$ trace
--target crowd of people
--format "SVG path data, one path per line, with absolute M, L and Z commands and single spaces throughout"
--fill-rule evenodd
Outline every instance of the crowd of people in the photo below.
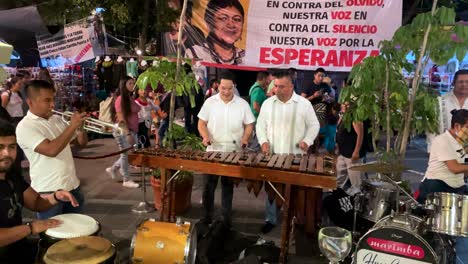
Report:
M 314 73 L 313 85 L 304 89 L 296 86 L 296 74 L 294 69 L 258 72 L 256 81 L 249 90 L 248 100 L 241 98 L 237 92 L 234 74 L 225 71 L 218 80 L 211 80 L 205 95 L 201 95 L 190 115 L 185 115 L 186 129 L 196 130 L 208 151 L 240 151 L 245 148 L 267 154 L 302 154 L 324 151 L 337 156 L 337 186 L 351 196 L 360 192 L 363 175 L 349 168 L 361 163 L 367 152 L 371 150 L 367 140 L 369 126 L 364 122 L 353 122 L 350 131 L 341 123 L 341 118 L 353 102 L 336 103 L 338 92 L 324 70 L 319 68 Z M 27 236 L 41 232 L 60 223 L 49 218 L 58 214 L 82 212 L 85 201 L 76 172 L 70 144 L 85 146 L 88 142 L 88 137 L 83 125 L 87 117 L 86 113 L 75 112 L 65 124 L 60 116 L 54 115 L 55 87 L 46 74 L 32 80 L 31 74 L 20 70 L 9 81 L 1 95 L 0 146 L 0 184 L 2 200 L 0 222 L 0 260 L 7 259 L 13 252 L 32 251 Z M 459 140 L 462 129 L 468 128 L 468 111 L 465 106 L 468 93 L 468 70 L 460 70 L 454 77 L 454 90 L 442 99 L 441 117 L 446 119 L 451 111 L 451 124 L 447 131 L 434 139 L 427 173 L 422 185 L 419 199 L 424 200 L 428 194 L 439 191 L 465 193 L 463 176 L 468 170 L 464 164 L 464 149 Z M 118 124 L 121 130 L 115 130 L 113 135 L 119 148 L 124 149 L 136 143 L 150 147 L 153 135 L 155 144 L 160 144 L 164 135 L 168 109 L 164 102 L 168 95 L 144 89 L 135 89 L 135 79 L 126 76 L 110 96 L 110 113 L 110 122 Z M 206 175 L 203 192 L 203 216 L 200 222 L 210 224 L 214 217 L 214 193 L 219 179 L 219 175 Z M 272 188 L 266 187 L 267 197 L 265 204 L 265 223 L 260 230 L 267 234 L 277 225 L 279 209 Z M 115 180 L 119 172 L 123 178 L 123 187 L 138 188 L 139 184 L 130 180 L 128 157 L 125 151 L 114 164 L 105 170 Z M 221 177 L 222 191 L 222 220 L 230 227 L 234 184 L 228 177 Z M 36 212 L 38 220 L 29 223 L 22 223 L 20 209 L 24 206 Z M 320 218 L 306 214 L 297 217 L 314 232 Z M 20 163 L 21 159 L 29 161 L 30 185 L 24 181 Z M 154 134 L 151 128 L 160 123 Z

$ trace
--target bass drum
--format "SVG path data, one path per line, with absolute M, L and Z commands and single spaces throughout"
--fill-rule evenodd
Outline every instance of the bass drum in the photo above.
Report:
M 449 241 L 439 234 L 427 232 L 424 220 L 412 215 L 398 215 L 385 217 L 375 224 L 373 228 L 360 238 L 356 248 L 353 259 L 353 263 L 359 264 L 376 263 L 389 263 L 422 264 L 428 263 L 441 264 L 453 264 L 455 255 L 453 248 Z
M 189 264 L 195 264 L 197 245 L 197 233 L 195 227 L 188 222 L 182 223 L 175 223 L 161 222 L 150 219 L 145 221 L 138 227 L 137 231 L 132 240 L 131 245 L 131 251 L 132 263 L 141 263 L 150 264 L 154 263 Z

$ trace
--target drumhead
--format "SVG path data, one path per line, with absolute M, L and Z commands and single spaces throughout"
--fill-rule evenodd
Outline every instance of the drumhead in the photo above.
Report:
M 81 214 L 64 214 L 51 217 L 51 219 L 56 219 L 62 221 L 61 225 L 57 227 L 48 229 L 45 234 L 51 237 L 63 239 L 79 237 L 92 235 L 96 233 L 99 229 L 99 224 L 96 220 L 89 216 Z
M 359 240 L 354 257 L 354 263 L 358 264 L 373 263 L 399 263 L 412 264 L 435 263 L 440 263 L 438 256 L 429 243 L 420 235 L 415 230 L 411 230 L 412 227 L 419 226 L 419 218 L 410 216 L 405 224 L 402 216 L 395 219 L 387 217 L 378 222 L 374 228 L 369 231 Z
M 101 237 L 93 236 L 86 236 L 84 237 L 79 237 L 60 241 L 51 246 L 44 257 L 45 263 L 50 264 L 68 263 L 72 264 L 91 263 L 102 263 L 114 256 L 116 252 L 114 245 L 109 241 Z

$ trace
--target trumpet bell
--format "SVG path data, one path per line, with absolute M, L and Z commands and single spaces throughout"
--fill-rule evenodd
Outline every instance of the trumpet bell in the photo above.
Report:
M 123 128 L 107 122 L 92 118 L 86 118 L 83 122 L 83 129 L 87 131 L 105 135 L 111 135 L 115 132 L 119 135 L 123 135 Z M 53 113 L 57 115 L 61 116 L 63 122 L 69 124 L 73 113 L 68 111 L 64 112 L 57 111 L 53 110 Z

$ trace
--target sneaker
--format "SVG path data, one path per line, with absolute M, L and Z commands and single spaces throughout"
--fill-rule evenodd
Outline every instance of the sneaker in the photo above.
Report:
M 116 169 L 115 167 L 108 167 L 107 169 L 106 167 L 106 171 L 110 176 L 114 181 L 117 178 Z
M 276 226 L 271 223 L 267 221 L 262 227 L 261 230 L 262 233 L 265 234 L 269 233 L 269 232 Z
M 125 187 L 130 188 L 138 188 L 139 186 L 139 184 L 134 182 L 135 181 L 129 180 L 128 181 L 124 181 L 122 185 Z

